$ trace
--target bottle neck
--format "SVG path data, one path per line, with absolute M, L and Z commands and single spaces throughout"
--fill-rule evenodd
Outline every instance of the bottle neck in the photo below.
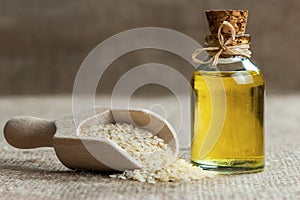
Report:
M 240 56 L 232 56 L 228 58 L 219 58 L 218 60 L 218 64 L 221 65 L 233 64 L 234 63 L 241 62 L 246 59 L 247 59 L 249 58 L 245 58 Z
M 239 56 L 231 56 L 233 57 L 225 58 L 220 58 L 218 59 L 218 63 L 216 66 L 212 65 L 212 63 L 200 65 L 198 68 L 198 70 L 205 71 L 259 71 L 259 69 L 247 58 Z M 206 59 L 208 60 L 212 57 L 210 56 Z

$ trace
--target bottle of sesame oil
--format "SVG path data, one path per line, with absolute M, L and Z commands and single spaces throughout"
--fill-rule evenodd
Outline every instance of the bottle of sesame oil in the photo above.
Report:
M 244 10 L 220 10 L 206 12 L 210 28 L 212 34 L 206 37 L 206 43 L 208 47 L 200 50 L 206 50 L 210 55 L 206 61 L 201 61 L 196 58 L 199 52 L 194 57 L 194 62 L 198 62 L 200 65 L 194 73 L 191 81 L 191 85 L 194 91 L 192 98 L 192 136 L 191 159 L 193 163 L 207 170 L 211 170 L 221 173 L 236 173 L 262 171 L 264 166 L 264 108 L 265 86 L 263 76 L 261 72 L 249 59 L 251 53 L 249 50 L 250 38 L 250 34 L 245 34 L 245 30 L 248 12 Z

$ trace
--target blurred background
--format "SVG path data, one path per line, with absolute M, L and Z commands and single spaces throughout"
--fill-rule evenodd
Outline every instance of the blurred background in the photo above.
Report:
M 0 95 L 20 95 L 59 94 L 72 93 L 74 80 L 81 63 L 90 51 L 102 41 L 115 34 L 129 29 L 148 26 L 169 28 L 184 33 L 203 44 L 205 35 L 209 33 L 204 11 L 208 9 L 249 9 L 249 17 L 247 30 L 252 36 L 252 44 L 253 60 L 263 71 L 267 84 L 267 91 L 271 94 L 293 93 L 300 91 L 299 66 L 300 36 L 300 1 L 296 0 L 274 1 L 275 0 L 253 1 L 229 0 L 225 1 L 191 0 L 153 0 L 149 1 L 143 0 L 43 0 L 0 0 Z M 106 71 L 97 93 L 102 94 L 111 94 L 114 85 L 120 76 L 133 67 L 140 64 L 151 62 L 157 62 L 171 66 L 182 73 L 186 78 L 190 80 L 192 69 L 187 62 L 172 53 L 156 50 L 142 50 L 129 53 L 116 60 Z M 167 89 L 152 84 L 145 94 L 153 90 L 157 94 L 168 93 Z M 173 80 L 166 74 L 158 74 L 163 78 Z

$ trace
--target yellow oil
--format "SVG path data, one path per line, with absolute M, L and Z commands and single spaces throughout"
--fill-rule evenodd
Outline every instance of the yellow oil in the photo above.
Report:
M 228 71 L 224 72 L 218 71 L 195 71 L 191 83 L 195 93 L 192 104 L 193 125 L 194 129 L 192 138 L 191 159 L 193 163 L 200 166 L 204 169 L 218 171 L 221 173 L 239 173 L 251 171 L 263 171 L 264 163 L 264 92 L 265 86 L 262 74 L 258 71 Z

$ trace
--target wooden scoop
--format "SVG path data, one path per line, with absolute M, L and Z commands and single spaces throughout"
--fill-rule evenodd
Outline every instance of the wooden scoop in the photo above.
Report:
M 109 139 L 102 137 L 94 137 L 81 135 L 79 130 L 87 128 L 92 125 L 121 122 L 126 123 L 132 123 L 132 121 L 138 126 L 145 127 L 151 132 L 162 138 L 167 145 L 171 148 L 174 153 L 174 159 L 178 155 L 178 143 L 176 134 L 171 125 L 164 119 L 158 115 L 148 110 L 110 110 L 102 107 L 96 109 L 96 115 L 88 118 L 81 123 L 77 130 L 74 121 L 73 116 L 64 117 L 55 121 L 50 121 L 28 116 L 16 116 L 7 122 L 4 129 L 4 136 L 9 144 L 17 148 L 26 149 L 42 147 L 54 147 L 57 156 L 62 163 L 67 167 L 71 169 L 79 169 L 103 171 L 123 171 L 127 169 L 136 169 L 144 167 L 128 153 Z M 84 113 L 80 116 L 84 117 Z

